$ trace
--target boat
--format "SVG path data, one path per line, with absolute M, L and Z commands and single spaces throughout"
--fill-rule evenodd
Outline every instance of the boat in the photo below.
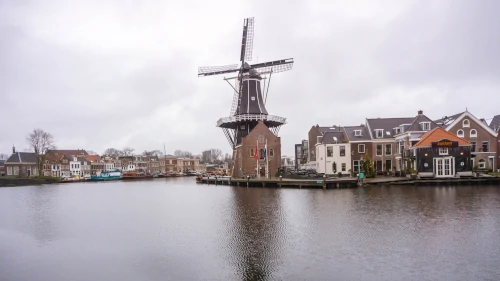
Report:
M 148 174 L 141 172 L 127 172 L 123 174 L 122 179 L 125 180 L 143 179 L 152 179 L 153 177 L 153 175 Z
M 105 171 L 101 172 L 97 175 L 93 175 L 87 180 L 94 181 L 103 181 L 114 180 L 118 180 L 122 178 L 121 171 L 117 169 L 118 170 L 109 171 Z
M 189 171 L 191 172 L 188 172 L 184 175 L 187 176 L 197 176 L 197 173 L 195 172 Z

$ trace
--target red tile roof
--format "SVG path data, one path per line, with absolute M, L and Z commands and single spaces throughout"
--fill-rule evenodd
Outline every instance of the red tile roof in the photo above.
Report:
M 458 141 L 459 145 L 470 145 L 470 143 L 466 140 L 462 138 L 460 138 L 453 134 L 439 127 L 436 128 L 431 130 L 425 133 L 420 137 L 420 141 L 414 146 L 419 147 L 424 147 L 431 146 L 432 142 L 436 142 L 441 140 L 443 139 L 447 139 L 453 141 Z

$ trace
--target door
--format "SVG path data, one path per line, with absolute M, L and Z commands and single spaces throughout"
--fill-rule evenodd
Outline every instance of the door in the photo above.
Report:
M 452 177 L 454 174 L 454 160 L 451 156 L 446 158 L 437 158 L 436 160 L 435 171 L 436 177 Z

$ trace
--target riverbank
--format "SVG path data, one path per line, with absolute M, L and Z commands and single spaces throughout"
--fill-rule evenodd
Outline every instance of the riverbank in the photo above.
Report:
M 40 185 L 47 184 L 56 183 L 60 182 L 60 180 L 56 178 L 43 178 L 45 177 L 37 178 L 24 178 L 4 177 L 0 177 L 0 187 L 8 187 L 19 186 L 36 185 Z
M 441 185 L 445 184 L 456 185 L 479 184 L 500 184 L 500 177 L 496 176 L 485 176 L 473 178 L 446 178 L 436 179 L 432 178 L 426 179 L 412 179 L 404 177 L 383 177 L 364 179 L 361 184 L 356 177 L 316 179 L 290 179 L 286 178 L 256 179 L 234 179 L 227 177 L 218 177 L 202 178 L 199 183 L 203 184 L 222 185 L 240 186 L 247 187 L 275 187 L 279 188 L 283 187 L 294 188 L 321 188 L 325 189 L 358 187 L 360 184 L 364 186 L 371 185 Z

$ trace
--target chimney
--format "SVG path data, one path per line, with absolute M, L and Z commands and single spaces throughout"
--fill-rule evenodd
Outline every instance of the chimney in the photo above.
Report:
M 423 113 L 422 109 L 421 111 L 420 109 L 418 112 L 418 115 L 422 115 Z
M 14 144 L 12 148 L 12 153 L 15 154 L 16 153 Z

